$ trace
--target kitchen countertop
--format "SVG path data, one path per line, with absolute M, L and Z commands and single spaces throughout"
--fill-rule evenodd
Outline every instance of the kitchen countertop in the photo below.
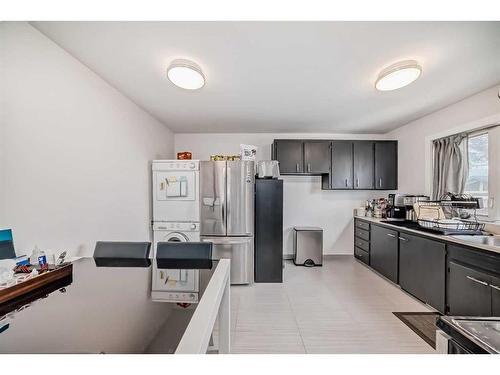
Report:
M 414 233 L 423 236 L 447 242 L 465 246 L 479 249 L 500 254 L 500 247 L 482 244 L 453 237 L 455 236 L 437 234 L 422 230 L 413 229 L 391 224 L 383 221 L 392 221 L 389 219 L 385 219 L 362 216 L 355 215 L 354 218 L 366 221 L 375 224 L 399 231 L 409 233 Z M 392 220 L 397 221 L 402 221 L 397 219 L 392 219 Z

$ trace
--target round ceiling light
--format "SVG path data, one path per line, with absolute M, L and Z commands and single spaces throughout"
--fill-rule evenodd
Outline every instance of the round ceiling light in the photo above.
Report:
M 170 81 L 175 85 L 181 88 L 189 90 L 195 90 L 199 89 L 203 87 L 205 83 L 205 77 L 200 67 L 196 64 L 188 60 L 181 59 L 173 60 L 167 70 L 167 75 Z
M 401 88 L 413 82 L 420 76 L 422 69 L 420 65 L 415 60 L 408 60 L 406 61 L 398 62 L 382 70 L 377 79 L 375 85 L 376 89 L 380 91 L 389 91 Z

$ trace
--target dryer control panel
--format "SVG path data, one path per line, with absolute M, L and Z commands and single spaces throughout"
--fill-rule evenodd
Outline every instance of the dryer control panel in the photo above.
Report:
M 199 160 L 154 160 L 152 164 L 152 171 L 168 171 L 175 170 L 179 171 L 188 170 L 195 171 L 199 170 Z

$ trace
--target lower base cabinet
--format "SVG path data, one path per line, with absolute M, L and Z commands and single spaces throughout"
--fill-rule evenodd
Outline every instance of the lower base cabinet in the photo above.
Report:
M 377 226 L 372 226 L 371 231 L 370 254 L 370 266 L 384 276 L 395 283 L 398 283 L 398 232 L 396 231 Z
M 402 289 L 444 314 L 458 316 L 500 316 L 500 254 L 482 252 L 473 248 L 435 240 L 424 236 L 409 234 L 405 232 L 356 219 L 354 235 L 354 256 L 388 279 L 400 285 Z
M 467 266 L 451 261 L 449 265 L 448 292 L 449 315 L 478 316 L 491 316 L 492 310 L 492 299 L 490 283 L 492 283 L 491 277 L 487 274 Z
M 369 253 L 362 249 L 358 247 L 355 247 L 354 250 L 354 256 L 361 261 L 366 264 L 369 265 Z
M 492 277 L 491 283 L 490 285 L 492 296 L 491 294 L 492 310 L 492 316 L 499 317 L 500 315 L 500 277 Z
M 446 247 L 444 243 L 417 236 L 401 233 L 399 236 L 399 284 L 403 289 L 442 313 L 445 313 L 446 251 Z

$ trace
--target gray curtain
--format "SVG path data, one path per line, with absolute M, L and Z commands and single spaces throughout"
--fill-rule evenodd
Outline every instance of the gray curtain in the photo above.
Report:
M 433 141 L 433 178 L 432 199 L 437 200 L 444 194 L 448 192 L 459 194 L 463 193 L 468 176 L 468 138 L 467 134 L 458 134 L 452 136 L 439 139 Z

